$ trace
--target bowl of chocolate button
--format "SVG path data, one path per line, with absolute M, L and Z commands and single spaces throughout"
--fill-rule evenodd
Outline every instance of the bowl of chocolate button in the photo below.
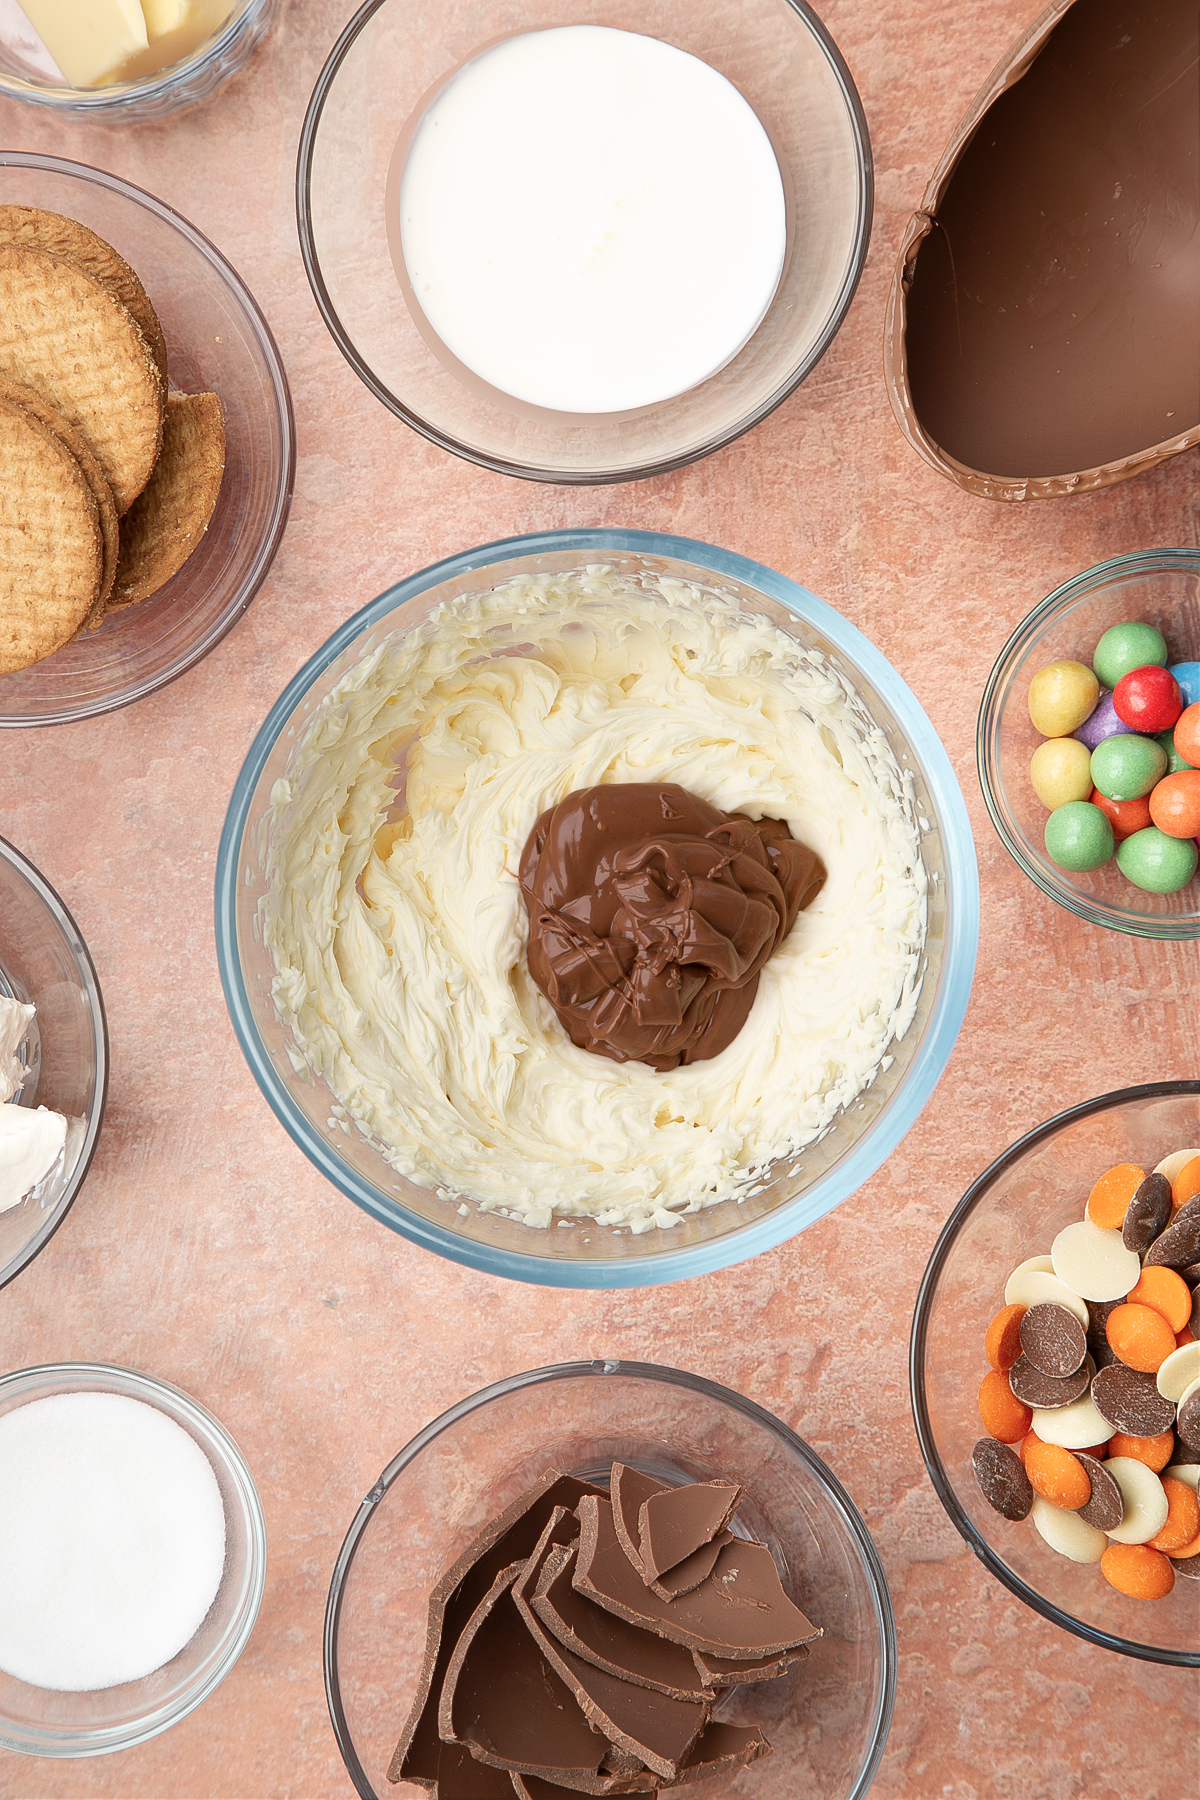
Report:
M 1042 1123 L 1003 1153 L 969 1188 L 939 1236 L 919 1291 L 909 1352 L 916 1430 L 931 1481 L 952 1523 L 990 1574 L 1041 1616 L 1092 1644 L 1142 1660 L 1200 1668 L 1200 1154 L 1200 1080 L 1153 1083 L 1102 1095 Z
M 1200 280 L 1200 247 L 1195 230 L 1195 122 L 1200 98 L 1195 11 L 1189 0 L 1171 0 L 1133 13 L 1121 0 L 1053 0 L 997 65 L 954 133 L 906 230 L 893 281 L 886 324 L 886 374 L 893 411 L 908 442 L 933 467 L 972 494 L 1004 502 L 1074 495 L 1125 480 L 1200 442 L 1200 315 L 1192 302 Z
M 1200 933 L 1200 549 L 1166 548 L 1120 555 L 1074 576 L 1040 601 L 1012 633 L 993 666 L 982 696 L 977 725 L 977 770 L 985 804 L 1001 841 L 1016 863 L 1040 891 L 1086 922 L 1137 937 L 1184 940 Z
M 816 1800 L 858 1800 L 870 1787 L 886 1743 L 895 1695 L 897 1643 L 880 1559 L 854 1506 L 820 1458 L 779 1420 L 750 1400 L 698 1376 L 654 1365 L 597 1361 L 558 1365 L 515 1376 L 469 1397 L 427 1425 L 390 1463 L 356 1510 L 329 1588 L 324 1645 L 327 1698 L 338 1744 L 358 1794 L 376 1800 L 418 1784 L 437 1795 L 556 1800 L 565 1790 L 596 1794 L 729 1793 L 776 1800 L 802 1792 Z

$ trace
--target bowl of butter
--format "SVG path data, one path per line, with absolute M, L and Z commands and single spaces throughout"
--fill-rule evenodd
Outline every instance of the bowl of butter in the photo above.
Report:
M 243 65 L 268 29 L 278 0 L 0 0 L 0 95 L 46 105 L 65 115 L 149 119 L 207 97 L 224 79 Z
M 287 688 L 267 718 L 236 783 L 217 863 L 217 945 L 228 1006 L 245 1055 L 274 1112 L 319 1170 L 377 1219 L 434 1251 L 500 1275 L 565 1286 L 632 1286 L 706 1272 L 782 1242 L 851 1195 L 886 1157 L 929 1099 L 953 1046 L 971 984 L 978 922 L 977 872 L 963 801 L 936 732 L 888 661 L 833 609 L 777 573 L 708 545 L 635 530 L 549 532 L 471 550 L 401 582 L 349 620 Z

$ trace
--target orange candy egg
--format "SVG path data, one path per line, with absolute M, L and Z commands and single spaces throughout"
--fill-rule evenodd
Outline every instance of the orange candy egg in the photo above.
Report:
M 1136 832 L 1145 829 L 1152 823 L 1148 798 L 1142 797 L 1126 801 L 1114 801 L 1094 787 L 1089 799 L 1109 820 L 1113 830 L 1114 840 L 1119 843 Z
M 1152 823 L 1166 835 L 1178 838 L 1193 838 L 1200 834 L 1200 767 L 1178 771 L 1161 779 L 1150 793 L 1149 807 Z
M 1177 751 L 1187 762 L 1200 767 L 1200 701 L 1187 707 L 1177 721 L 1174 730 L 1174 740 Z

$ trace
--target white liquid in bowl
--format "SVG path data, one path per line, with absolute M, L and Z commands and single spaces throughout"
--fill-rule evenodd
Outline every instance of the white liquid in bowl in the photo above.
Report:
M 704 62 L 659 40 L 606 27 L 574 26 L 522 34 L 481 53 L 461 69 L 430 104 L 413 137 L 400 185 L 401 246 L 412 291 L 430 325 L 452 355 L 488 384 L 528 404 L 568 413 L 612 413 L 651 405 L 685 392 L 725 367 L 758 329 L 779 284 L 786 248 L 786 204 L 778 163 L 762 123 L 732 83 Z

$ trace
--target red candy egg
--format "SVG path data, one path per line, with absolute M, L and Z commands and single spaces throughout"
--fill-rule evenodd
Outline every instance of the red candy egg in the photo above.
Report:
M 1152 823 L 1150 806 L 1148 796 L 1126 801 L 1114 801 L 1094 787 L 1088 799 L 1109 819 L 1113 830 L 1114 840 L 1118 843 L 1137 832 L 1146 828 Z
M 1136 732 L 1154 735 L 1173 727 L 1183 711 L 1182 695 L 1177 681 L 1167 668 L 1154 665 L 1147 665 L 1129 672 L 1121 678 L 1113 692 L 1113 707 L 1119 719 Z
M 1179 771 L 1165 777 L 1156 784 L 1149 797 L 1149 808 L 1152 821 L 1165 835 L 1181 839 L 1200 835 L 1200 768 Z

